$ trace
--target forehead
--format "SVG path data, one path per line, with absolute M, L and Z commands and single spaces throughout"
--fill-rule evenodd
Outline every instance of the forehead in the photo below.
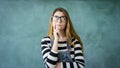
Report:
M 54 14 L 54 16 L 65 16 L 63 12 L 59 11 L 56 11 Z

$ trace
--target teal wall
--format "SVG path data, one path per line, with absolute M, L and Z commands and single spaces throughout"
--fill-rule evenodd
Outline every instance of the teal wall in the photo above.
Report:
M 26 0 L 17 1 L 19 0 L 7 1 L 1 0 L 0 3 L 0 68 L 44 68 L 44 65 L 42 59 L 40 44 L 42 37 L 47 35 L 48 27 L 49 23 L 49 19 L 52 12 L 56 7 L 63 7 L 68 10 L 68 11 L 70 15 L 74 26 L 78 34 L 80 35 L 84 45 L 85 58 L 85 62 L 86 68 L 120 68 L 120 40 L 120 12 L 120 2 L 116 1 L 88 1 L 83 1 L 85 0 L 79 1 L 54 1 L 41 1 L 35 0 L 37 1 L 31 0 Z

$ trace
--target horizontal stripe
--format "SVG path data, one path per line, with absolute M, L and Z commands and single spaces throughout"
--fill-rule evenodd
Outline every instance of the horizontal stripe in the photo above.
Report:
M 59 44 L 63 44 L 67 43 L 67 41 L 58 41 Z
M 75 41 L 74 44 L 80 44 L 80 42 L 79 41 Z
M 49 58 L 53 61 L 57 61 L 57 57 L 56 57 L 49 55 L 48 58 Z
M 70 51 L 70 54 L 74 54 L 74 51 Z
M 75 47 L 80 47 L 81 49 L 81 45 L 79 44 L 75 44 Z
M 47 48 L 48 50 L 48 47 L 46 46 L 42 46 L 42 50 L 46 49 Z
M 68 47 L 58 47 L 58 50 L 63 50 L 67 48 Z
M 49 43 L 51 43 L 51 41 L 49 40 L 44 41 L 48 44 Z
M 45 41 L 41 41 L 41 46 L 43 44 L 47 44 L 47 42 Z
M 50 48 L 46 47 L 42 47 L 42 53 L 47 50 L 50 50 Z
M 45 49 L 47 50 L 43 51 L 43 55 L 48 52 L 50 52 L 50 49 Z
M 84 59 L 84 57 L 82 56 L 76 56 L 75 59 Z
M 83 50 L 79 47 L 75 47 L 77 48 L 73 48 L 76 50 Z
M 56 61 L 54 61 L 48 58 L 47 61 L 48 62 L 53 65 L 57 64 L 56 63 Z
M 75 53 L 83 53 L 82 50 L 76 50 Z
M 75 53 L 75 56 L 83 56 L 83 54 L 81 53 Z
M 52 56 L 57 57 L 58 55 L 59 54 L 55 54 L 55 53 L 51 51 L 50 54 Z

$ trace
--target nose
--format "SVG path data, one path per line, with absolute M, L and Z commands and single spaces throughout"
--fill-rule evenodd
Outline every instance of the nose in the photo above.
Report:
M 58 17 L 58 22 L 61 23 L 62 22 L 60 17 L 59 19 Z

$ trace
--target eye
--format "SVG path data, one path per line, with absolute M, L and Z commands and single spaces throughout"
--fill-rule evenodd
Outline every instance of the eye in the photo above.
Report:
M 65 16 L 61 16 L 61 19 L 64 20 L 67 18 Z
M 53 16 L 57 19 L 60 17 L 57 16 Z
M 65 19 L 67 17 L 63 16 L 61 18 Z

